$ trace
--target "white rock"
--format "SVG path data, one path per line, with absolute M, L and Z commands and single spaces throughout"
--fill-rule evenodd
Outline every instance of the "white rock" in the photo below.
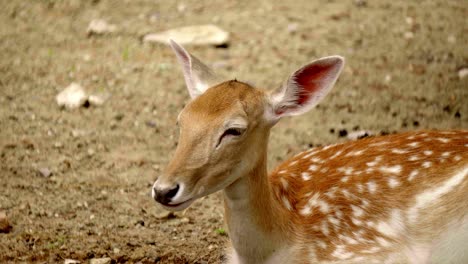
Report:
M 110 264 L 112 260 L 112 259 L 107 257 L 105 258 L 94 258 L 90 260 L 90 264 Z
M 152 42 L 165 44 L 169 44 L 169 40 L 171 39 L 182 45 L 220 45 L 227 44 L 229 40 L 229 33 L 214 25 L 210 24 L 209 25 L 191 26 L 177 28 L 157 33 L 144 35 L 143 42 Z
M 375 134 L 371 131 L 363 130 L 359 131 L 356 131 L 352 132 L 347 135 L 347 138 L 351 140 L 357 140 L 368 136 L 372 136 Z
M 50 171 L 51 170 L 45 167 L 41 168 L 39 168 L 38 171 L 39 172 L 41 176 L 46 177 L 46 178 L 51 176 L 52 174 L 52 172 Z
M 88 100 L 88 101 L 91 105 L 98 106 L 102 105 L 107 99 L 108 96 L 100 95 L 89 95 Z
M 413 39 L 414 37 L 414 33 L 413 33 L 409 31 L 405 32 L 403 36 L 404 36 L 405 39 Z
M 64 264 L 79 264 L 80 262 L 81 261 L 70 259 L 65 259 L 64 262 Z
M 468 77 L 468 68 L 463 68 L 458 71 L 458 75 L 460 79 L 464 79 L 467 75 Z
M 57 98 L 56 99 L 57 103 L 60 107 L 64 107 L 68 109 L 72 109 L 77 108 L 83 105 L 87 100 L 87 96 L 85 91 L 83 87 L 80 85 L 76 83 L 72 83 L 55 97 Z
M 116 25 L 112 24 L 110 24 L 106 21 L 102 19 L 93 19 L 88 26 L 87 30 L 87 34 L 90 35 L 96 34 L 98 35 L 115 32 L 117 28 Z

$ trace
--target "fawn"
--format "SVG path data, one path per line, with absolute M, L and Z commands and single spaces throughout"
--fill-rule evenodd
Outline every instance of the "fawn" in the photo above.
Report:
M 199 198 L 223 189 L 226 221 L 232 246 L 228 254 L 228 263 L 458 263 L 468 263 L 468 131 L 421 131 L 369 138 L 346 143 L 314 148 L 298 154 L 283 163 L 271 175 L 267 174 L 267 148 L 270 129 L 283 117 L 302 114 L 314 107 L 330 90 L 336 81 L 344 65 L 344 59 L 339 56 L 321 58 L 306 65 L 292 74 L 278 91 L 270 93 L 235 80 L 224 81 L 204 64 L 172 40 L 171 46 L 181 64 L 187 87 L 192 99 L 179 114 L 180 138 L 174 156 L 163 173 L 158 177 L 152 189 L 153 198 L 169 210 L 183 210 Z

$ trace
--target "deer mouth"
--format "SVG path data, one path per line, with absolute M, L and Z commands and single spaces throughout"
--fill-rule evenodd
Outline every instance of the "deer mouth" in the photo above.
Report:
M 187 208 L 191 205 L 194 200 L 195 199 L 191 198 L 189 199 L 179 203 L 171 204 L 162 204 L 163 207 L 168 210 L 173 211 L 179 211 L 183 210 Z

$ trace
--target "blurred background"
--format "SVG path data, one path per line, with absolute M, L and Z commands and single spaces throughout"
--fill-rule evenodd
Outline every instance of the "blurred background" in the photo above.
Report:
M 0 262 L 5 263 L 142 263 L 221 263 L 228 236 L 224 226 L 221 195 L 216 194 L 197 202 L 183 213 L 169 214 L 157 206 L 150 196 L 152 183 L 170 158 L 177 143 L 176 116 L 189 99 L 179 65 L 167 45 L 156 42 L 153 34 L 176 34 L 180 27 L 212 24 L 222 31 L 211 43 L 189 43 L 184 45 L 190 52 L 227 77 L 250 82 L 260 88 L 275 89 L 297 68 L 319 57 L 338 54 L 346 58 L 345 70 L 329 96 L 314 110 L 300 117 L 284 119 L 272 130 L 269 163 L 270 168 L 297 152 L 310 147 L 355 139 L 365 134 L 376 135 L 419 129 L 468 129 L 468 2 L 460 0 L 445 1 L 437 0 L 407 1 L 403 0 L 223 1 L 66 0 L 10 1 L 2 0 L 0 15 Z M 183 30 L 182 34 L 194 34 Z

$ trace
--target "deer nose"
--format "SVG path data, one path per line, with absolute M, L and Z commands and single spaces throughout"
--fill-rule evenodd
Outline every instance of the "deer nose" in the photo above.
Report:
M 159 189 L 153 186 L 154 196 L 153 198 L 158 202 L 165 205 L 168 205 L 177 194 L 180 188 L 178 183 L 176 186 L 162 189 Z

